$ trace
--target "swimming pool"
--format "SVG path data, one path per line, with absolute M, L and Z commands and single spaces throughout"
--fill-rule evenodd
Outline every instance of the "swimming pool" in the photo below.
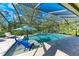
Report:
M 66 37 L 66 35 L 62 34 L 48 34 L 48 36 L 52 41 L 59 40 L 60 40 Z
M 53 33 L 55 34 L 50 33 L 48 34 L 37 34 L 31 37 L 28 38 L 31 40 L 35 40 L 39 42 L 44 42 L 51 41 L 60 40 L 66 37 L 66 35 L 62 34 L 57 34 Z
M 33 42 L 34 40 L 39 41 L 36 43 L 36 42 L 34 42 L 35 43 L 35 46 L 37 45 L 37 47 L 35 47 L 33 48 L 32 51 L 33 49 L 37 49 L 39 47 L 40 48 L 40 46 L 38 46 L 39 44 L 37 43 L 48 42 L 48 41 L 56 41 L 56 40 L 60 40 L 66 37 L 66 35 L 63 35 L 63 34 L 51 34 L 50 32 L 49 34 L 44 34 L 44 33 L 43 34 L 36 34 L 36 35 L 29 36 L 29 40 L 31 40 Z M 28 52 L 28 50 L 24 51 L 24 47 L 21 45 L 18 46 L 17 43 L 13 44 L 13 46 L 4 55 L 4 56 L 11 56 L 11 55 L 16 55 L 21 53 Z M 31 43 L 31 42 L 30 42 Z M 41 47 L 42 47 L 42 46 Z

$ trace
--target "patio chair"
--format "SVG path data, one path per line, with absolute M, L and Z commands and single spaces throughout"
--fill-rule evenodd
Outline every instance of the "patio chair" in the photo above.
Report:
M 30 51 L 34 45 L 34 43 L 30 43 L 26 40 L 16 40 L 16 37 L 15 40 L 17 43 L 17 44 L 21 45 L 20 44 L 24 46 L 25 48 L 24 52 L 25 51 L 27 47 L 29 50 Z
M 6 38 L 15 38 L 15 35 L 11 35 L 11 33 L 9 32 L 7 32 L 4 34 Z

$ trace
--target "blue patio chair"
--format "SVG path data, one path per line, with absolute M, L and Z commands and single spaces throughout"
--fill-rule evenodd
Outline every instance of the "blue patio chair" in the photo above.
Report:
M 24 46 L 26 50 L 27 47 L 29 50 L 30 51 L 34 45 L 34 43 L 30 44 L 32 43 L 30 43 L 26 40 L 16 40 L 16 37 L 15 40 L 17 43 L 17 44 L 21 45 L 20 44 Z

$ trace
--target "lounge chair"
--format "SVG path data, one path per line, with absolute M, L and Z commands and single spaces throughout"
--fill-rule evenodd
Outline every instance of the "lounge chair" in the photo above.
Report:
M 34 45 L 34 43 L 30 44 L 32 43 L 30 43 L 26 40 L 16 40 L 16 37 L 15 40 L 20 46 L 20 44 L 24 46 L 26 50 L 27 47 L 29 50 L 30 51 Z
M 15 35 L 11 35 L 11 33 L 9 32 L 7 32 L 4 34 L 6 38 L 15 38 Z

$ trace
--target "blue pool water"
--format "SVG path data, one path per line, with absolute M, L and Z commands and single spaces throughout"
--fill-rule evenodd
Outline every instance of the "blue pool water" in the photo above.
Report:
M 48 36 L 52 41 L 56 40 L 60 40 L 66 37 L 64 34 L 48 34 Z
M 30 39 L 39 41 L 43 41 L 41 42 L 46 41 L 44 42 L 51 41 L 60 40 L 66 37 L 65 35 L 61 34 L 38 34 L 36 35 L 35 35 L 31 37 L 28 38 Z

